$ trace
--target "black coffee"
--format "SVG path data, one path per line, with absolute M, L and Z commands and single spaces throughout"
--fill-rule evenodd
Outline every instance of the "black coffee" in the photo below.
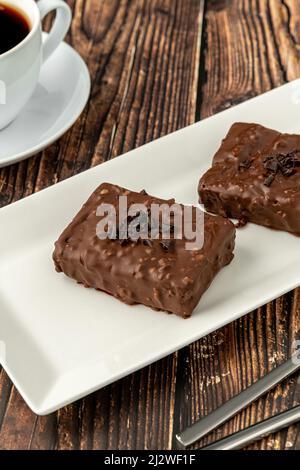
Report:
M 0 0 L 0 54 L 2 54 L 13 48 L 23 40 L 27 36 L 30 31 L 30 27 L 27 19 L 20 12 L 9 6 L 1 3 Z

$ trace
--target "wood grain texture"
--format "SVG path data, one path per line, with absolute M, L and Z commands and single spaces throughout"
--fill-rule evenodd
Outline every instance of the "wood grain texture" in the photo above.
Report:
M 93 86 L 90 100 L 83 114 L 70 131 L 59 141 L 37 156 L 19 164 L 0 170 L 0 207 L 12 202 L 145 143 L 224 109 L 299 76 L 300 20 L 300 6 L 298 0 L 175 0 L 69 0 L 74 17 L 68 40 L 83 56 L 91 73 Z M 300 293 L 298 289 L 176 353 L 47 417 L 37 417 L 28 409 L 2 369 L 0 373 L 0 449 L 173 449 L 175 433 L 218 406 L 262 376 L 290 355 L 292 341 L 300 335 Z M 292 377 L 239 415 L 222 428 L 194 447 L 199 446 L 300 403 L 300 378 Z M 251 449 L 300 449 L 299 424 L 253 445 Z

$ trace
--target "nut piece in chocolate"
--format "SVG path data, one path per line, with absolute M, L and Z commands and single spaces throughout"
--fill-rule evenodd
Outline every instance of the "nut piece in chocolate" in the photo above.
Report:
M 287 231 L 300 237 L 300 136 L 280 133 L 257 124 L 236 123 L 231 128 L 228 134 L 214 157 L 212 167 L 201 179 L 199 185 L 200 200 L 208 211 L 220 215 L 254 223 L 275 229 Z
M 197 208 L 192 208 L 192 224 L 195 229 L 196 216 L 201 214 L 202 223 L 199 230 L 204 230 L 204 239 L 200 247 L 187 248 L 188 237 L 177 238 L 175 219 L 174 217 L 166 227 L 160 219 L 156 226 L 148 216 L 153 204 L 163 204 L 167 207 L 174 205 L 174 200 L 165 201 L 148 195 L 146 191 L 134 192 L 105 182 L 99 186 L 56 242 L 53 257 L 57 271 L 62 272 L 82 285 L 107 292 L 127 304 L 143 304 L 157 310 L 162 310 L 179 315 L 185 318 L 190 317 L 201 297 L 221 268 L 232 261 L 235 239 L 235 227 L 229 220 L 205 214 Z M 101 238 L 97 230 L 99 226 L 99 207 L 113 206 L 120 215 L 120 199 L 127 196 L 128 208 L 136 203 L 147 208 L 120 220 L 110 233 L 111 237 Z M 136 237 L 137 226 L 147 234 L 145 238 Z M 151 238 L 153 228 L 156 236 Z M 177 205 L 184 209 L 187 206 Z M 164 237 L 167 232 L 168 238 Z

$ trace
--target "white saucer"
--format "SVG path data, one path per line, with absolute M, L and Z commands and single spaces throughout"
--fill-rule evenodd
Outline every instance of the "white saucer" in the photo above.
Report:
M 74 123 L 83 110 L 87 102 L 90 91 L 90 76 L 86 65 L 77 52 L 66 43 L 62 43 L 50 59 L 43 65 L 38 86 L 30 101 L 16 120 L 0 132 L 0 167 L 20 161 L 42 150 L 63 135 Z

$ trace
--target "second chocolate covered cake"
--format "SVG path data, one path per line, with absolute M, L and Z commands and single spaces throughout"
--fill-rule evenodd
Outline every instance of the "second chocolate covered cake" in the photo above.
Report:
M 300 136 L 285 134 L 269 129 L 257 124 L 236 123 L 231 128 L 228 134 L 214 157 L 212 167 L 201 179 L 199 185 L 200 200 L 208 211 L 222 216 L 240 219 L 276 229 L 287 231 L 300 236 Z

